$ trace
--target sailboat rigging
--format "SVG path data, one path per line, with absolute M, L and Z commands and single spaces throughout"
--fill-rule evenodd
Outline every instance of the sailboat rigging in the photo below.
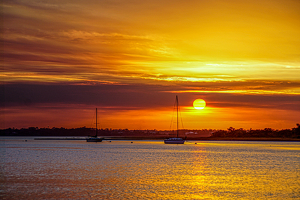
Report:
M 178 97 L 176 94 L 176 98 L 177 114 L 177 136 L 176 138 L 172 138 L 166 139 L 164 141 L 165 144 L 184 144 L 185 141 L 181 138 L 178 137 L 179 130 L 178 127 L 178 108 L 179 110 L 178 106 L 179 108 L 178 103 Z
M 98 135 L 97 123 L 98 125 L 97 120 L 97 107 L 96 109 L 96 132 L 95 136 L 92 136 L 86 139 L 87 142 L 102 142 L 103 138 L 98 138 L 97 134 Z

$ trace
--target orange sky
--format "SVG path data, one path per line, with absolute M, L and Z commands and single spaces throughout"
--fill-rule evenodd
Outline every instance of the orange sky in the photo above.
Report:
M 3 1 L 1 6 L 2 28 L 1 41 L 2 45 L 1 54 L 1 120 L 0 128 L 37 126 L 42 127 L 69 127 L 93 126 L 92 120 L 95 108 L 98 106 L 101 128 L 155 129 L 170 129 L 175 95 L 179 97 L 184 128 L 201 129 L 207 128 L 218 129 L 225 129 L 231 126 L 238 128 L 293 128 L 300 118 L 300 2 L 293 0 L 270 0 L 252 1 L 248 0 L 176 1 L 163 0 L 137 1 L 102 0 L 74 1 L 63 0 L 50 2 L 29 0 L 25 1 Z M 192 109 L 192 102 L 198 98 L 206 99 L 207 107 L 202 110 Z

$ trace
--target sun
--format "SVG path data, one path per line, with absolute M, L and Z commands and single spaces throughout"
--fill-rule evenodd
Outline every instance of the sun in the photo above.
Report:
M 195 101 L 194 99 L 193 106 L 195 109 L 199 109 L 200 110 L 205 108 L 206 104 L 206 102 L 202 99 L 196 99 Z

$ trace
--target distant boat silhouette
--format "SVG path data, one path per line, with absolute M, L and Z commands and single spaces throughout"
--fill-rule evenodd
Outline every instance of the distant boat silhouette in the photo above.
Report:
M 85 140 L 88 142 L 102 142 L 103 138 L 98 138 L 97 135 L 98 131 L 97 126 L 98 122 L 97 124 L 97 107 L 96 110 L 96 135 L 95 136 L 91 136 Z
M 172 138 L 166 139 L 164 141 L 165 144 L 184 144 L 185 141 L 181 138 L 178 137 L 178 131 L 179 133 L 178 126 L 178 97 L 176 94 L 176 98 L 177 114 L 177 136 L 176 138 Z

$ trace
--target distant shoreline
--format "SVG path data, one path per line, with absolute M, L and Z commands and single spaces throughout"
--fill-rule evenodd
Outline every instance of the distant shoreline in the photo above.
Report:
M 97 135 L 105 140 L 113 140 L 117 139 L 130 140 L 161 140 L 173 137 L 180 137 L 186 140 L 194 141 L 196 140 L 211 141 L 215 140 L 216 141 L 300 141 L 300 124 L 296 124 L 297 127 L 289 129 L 276 130 L 271 128 L 246 130 L 242 128 L 236 129 L 230 126 L 227 130 L 203 129 L 179 129 L 177 133 L 173 130 L 139 130 L 117 129 L 98 129 L 90 128 L 85 127 L 68 129 L 62 127 L 60 128 L 46 128 L 30 127 L 26 129 L 22 128 L 23 129 L 0 129 L 0 136 L 33 136 L 39 138 L 51 138 L 55 137 L 60 138 L 64 137 L 68 139 L 73 138 L 80 138 L 85 141 L 85 137 Z
M 202 140 L 220 141 L 291 141 L 300 142 L 300 138 L 207 138 Z
M 187 141 L 285 141 L 296 142 L 300 142 L 300 139 L 296 138 L 224 138 L 206 137 L 202 137 L 204 138 L 199 138 L 187 139 Z M 164 137 L 126 137 L 122 136 L 118 137 L 118 136 L 113 137 L 109 136 L 107 137 L 103 136 L 105 137 L 100 137 L 98 138 L 103 138 L 103 140 L 162 140 L 167 139 Z M 63 137 L 65 136 L 59 137 L 46 137 L 40 136 L 42 137 L 35 137 L 34 140 L 86 140 L 86 137 Z M 19 137 L 17 136 L 11 136 L 14 137 Z

